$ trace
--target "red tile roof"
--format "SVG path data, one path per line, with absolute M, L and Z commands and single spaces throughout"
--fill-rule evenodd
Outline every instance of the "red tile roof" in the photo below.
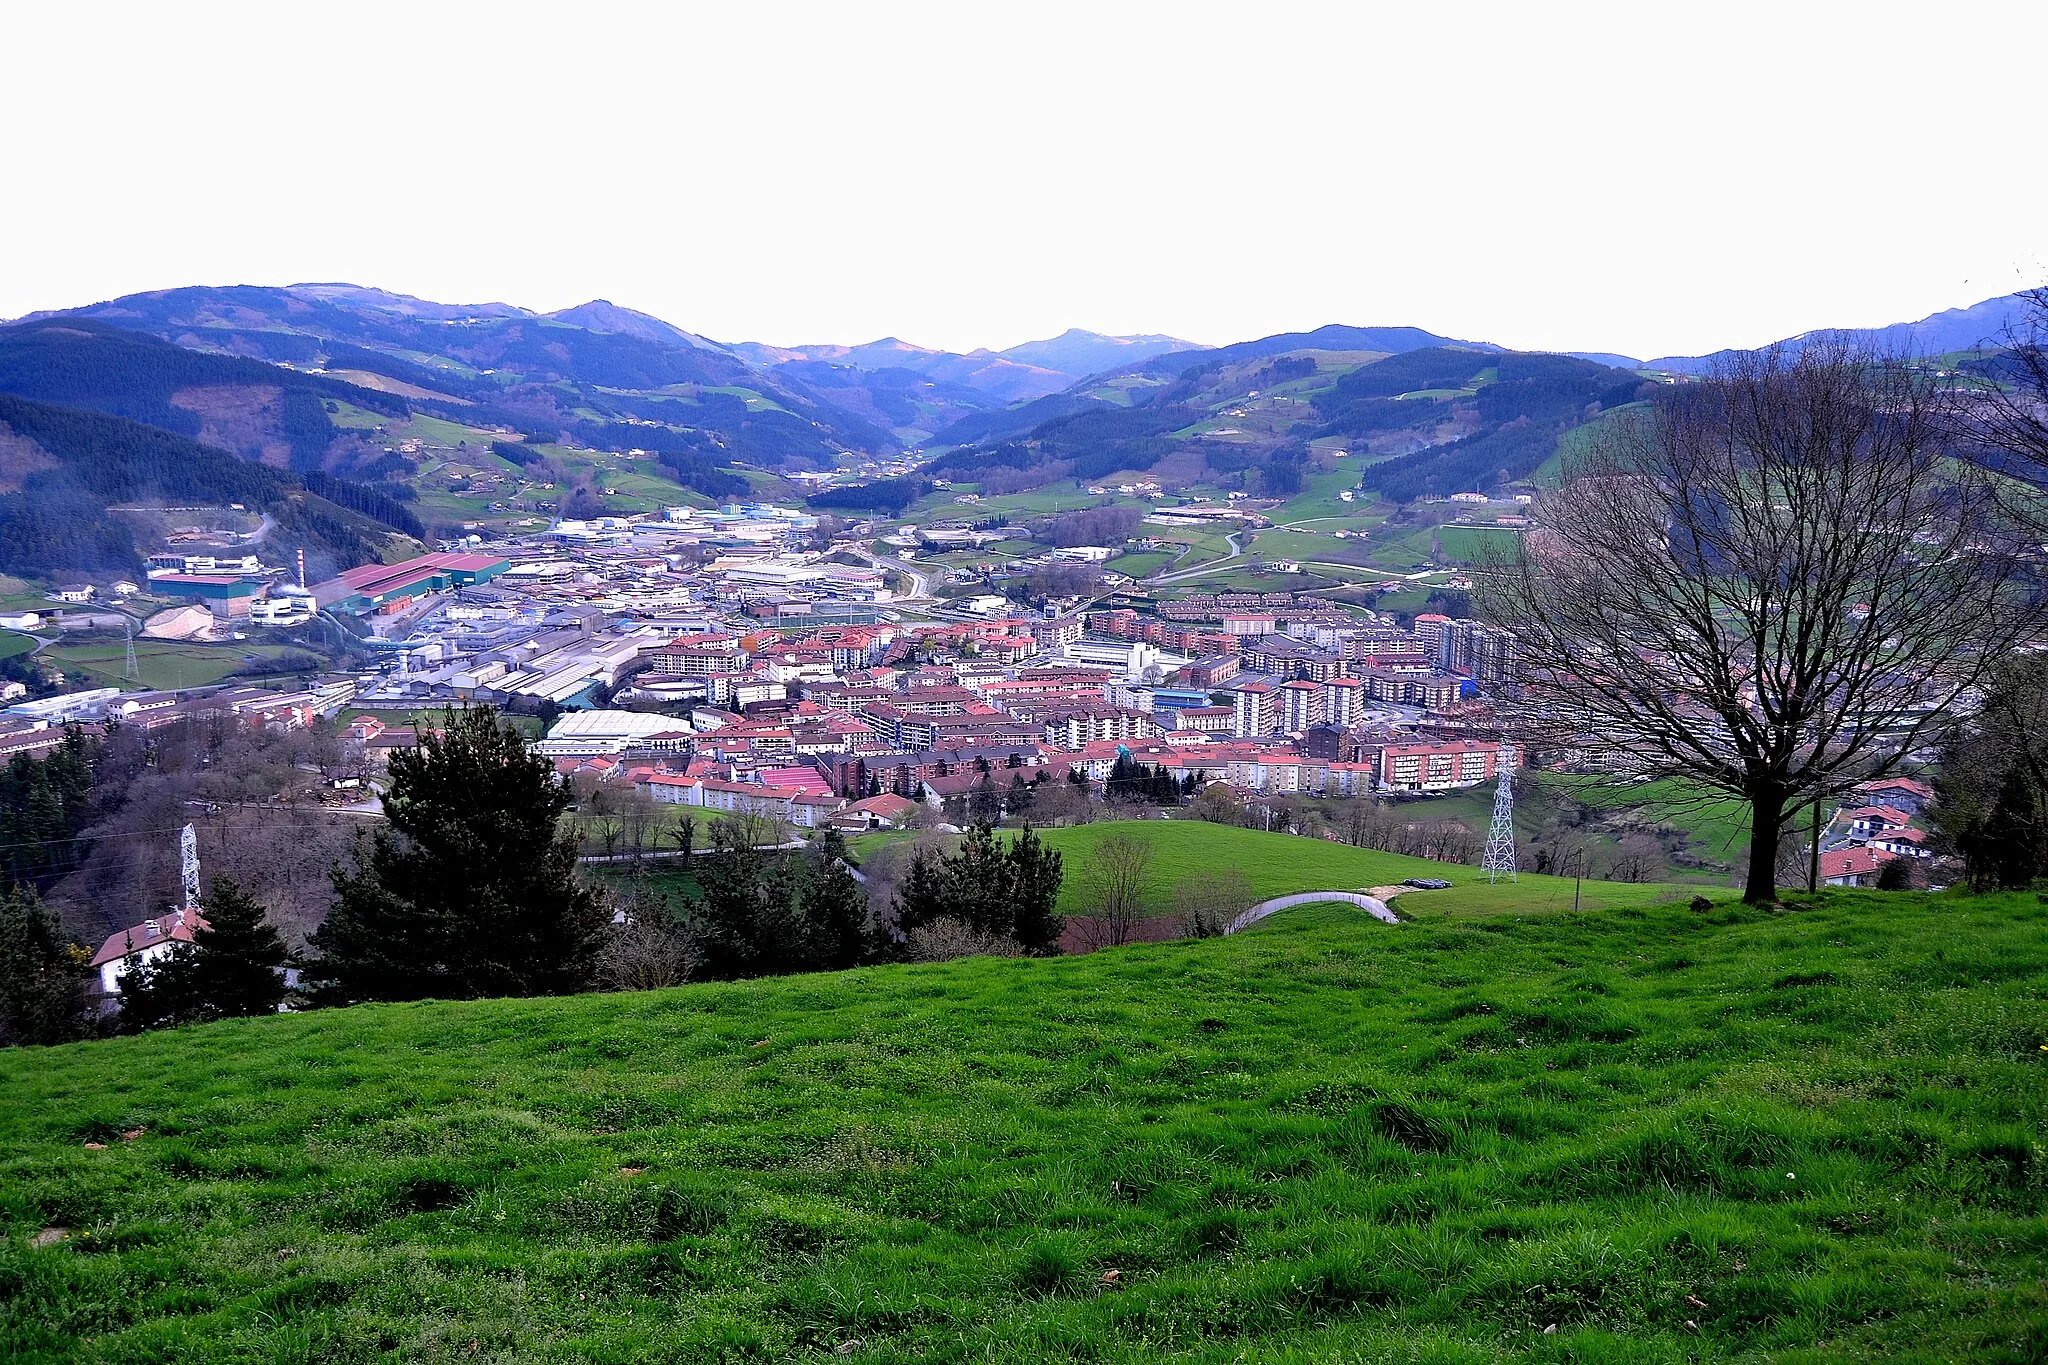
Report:
M 206 920 L 195 912 L 174 912 L 117 932 L 108 938 L 89 964 L 96 968 L 134 952 L 169 942 L 192 942 L 195 928 L 206 927 Z

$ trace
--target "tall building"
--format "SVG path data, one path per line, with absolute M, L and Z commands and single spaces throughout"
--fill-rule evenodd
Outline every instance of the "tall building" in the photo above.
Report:
M 1279 689 L 1281 700 L 1280 729 L 1291 734 L 1298 734 L 1308 730 L 1321 722 L 1323 718 L 1322 685 L 1305 679 L 1298 679 L 1285 684 Z
M 1342 677 L 1330 679 L 1322 684 L 1323 721 L 1338 726 L 1349 726 L 1356 723 L 1365 708 L 1365 684 L 1357 678 Z
M 1248 683 L 1232 689 L 1234 713 L 1232 734 L 1242 738 L 1263 736 L 1275 732 L 1277 719 L 1273 689 L 1265 683 Z

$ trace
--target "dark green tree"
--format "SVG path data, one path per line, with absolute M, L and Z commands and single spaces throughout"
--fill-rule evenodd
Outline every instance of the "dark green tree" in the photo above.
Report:
M 418 747 L 392 757 L 387 828 L 380 828 L 352 869 L 336 869 L 334 908 L 313 939 L 324 996 L 346 1000 L 556 994 L 580 990 L 590 982 L 608 916 L 599 899 L 576 881 L 577 840 L 557 825 L 571 798 L 546 757 L 529 751 L 522 736 L 487 706 L 444 713 L 443 730 L 423 733 Z
M 78 846 L 74 838 L 87 822 L 91 795 L 102 746 L 71 726 L 60 743 L 39 760 L 18 752 L 0 770 L 0 868 L 11 881 L 33 880 L 42 885 L 76 867 Z
M 948 878 L 945 856 L 921 845 L 913 851 L 912 858 L 896 897 L 893 909 L 897 930 L 905 934 L 947 915 Z
M 283 975 L 294 959 L 276 928 L 268 922 L 264 908 L 230 879 L 216 878 L 204 905 L 203 918 L 190 943 L 176 943 L 164 957 L 133 970 L 123 979 L 121 1025 L 128 1032 L 212 1019 L 273 1014 L 290 993 Z
M 816 848 L 803 856 L 808 864 L 804 900 L 804 919 L 809 930 L 812 947 L 812 970 L 838 970 L 877 961 L 886 956 L 886 939 L 871 908 L 866 892 L 852 874 L 850 861 L 843 837 L 837 830 L 829 830 Z
M 0 1042 L 11 1044 L 52 1044 L 80 1038 L 91 1030 L 85 1003 L 85 985 L 91 974 L 89 953 L 65 936 L 58 918 L 29 886 L 16 885 L 0 897 Z
M 1993 806 L 1984 821 L 1961 838 L 1965 857 L 1978 883 L 2006 889 L 2020 889 L 2029 886 L 2044 874 L 2044 856 L 2048 856 L 2048 829 L 2044 829 L 2039 794 L 2031 775 L 2017 762 L 2007 769 Z
M 1028 824 L 1014 839 L 998 840 L 992 826 L 976 825 L 951 854 L 941 855 L 921 848 L 914 856 L 894 904 L 896 927 L 903 934 L 941 918 L 957 919 L 983 934 L 1014 939 L 1035 955 L 1055 954 L 1064 922 L 1054 911 L 1063 875 L 1061 854 L 1045 846 Z
M 705 897 L 689 928 L 705 974 L 722 979 L 847 968 L 883 959 L 887 944 L 870 910 L 866 894 L 850 871 L 843 837 L 831 830 L 813 847 L 798 853 L 777 854 L 761 850 L 738 821 L 721 821 L 713 826 L 714 848 L 698 877 Z
M 2024 886 L 2048 868 L 2048 822 L 2040 818 L 2041 794 L 2048 789 L 2048 660 L 2026 654 L 2001 663 L 1979 709 L 1945 735 L 1938 761 L 1937 800 L 1930 813 L 1941 846 L 1962 858 L 1965 879 L 1977 886 Z
M 1065 922 L 1054 910 L 1063 879 L 1063 857 L 1058 851 L 1045 846 L 1028 824 L 1005 850 L 1012 869 L 1013 923 L 1012 935 L 1032 954 L 1042 956 L 1056 953 Z
M 766 974 L 771 969 L 771 889 L 768 884 L 769 860 L 743 822 L 721 818 L 710 825 L 711 851 L 693 863 L 703 898 L 688 926 L 705 974 L 714 978 L 729 979 Z

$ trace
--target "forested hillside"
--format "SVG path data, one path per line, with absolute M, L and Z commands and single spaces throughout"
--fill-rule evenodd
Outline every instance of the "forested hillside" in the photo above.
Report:
M 376 558 L 384 527 L 362 508 L 351 509 L 307 490 L 298 478 L 153 426 L 97 412 L 57 407 L 0 393 L 0 451 L 5 491 L 0 493 L 0 572 L 43 578 L 55 572 L 128 572 L 140 568 L 142 555 L 130 525 L 108 507 L 134 503 L 244 505 L 274 518 L 270 544 L 281 552 L 303 547 L 318 561 L 344 567 Z M 331 479 L 323 487 L 345 498 L 356 498 L 359 486 Z M 381 500 L 357 499 L 388 512 Z
M 828 466 L 840 450 L 893 451 L 899 442 L 881 423 L 834 405 L 797 379 L 755 368 L 730 351 L 611 305 L 588 305 L 546 317 L 498 304 L 464 308 L 347 286 L 184 288 L 133 295 L 59 315 L 97 319 L 189 347 L 311 368 L 366 371 L 431 391 L 411 401 L 436 415 L 527 430 L 532 424 L 570 421 L 581 411 L 676 422 L 706 434 L 728 457 L 766 465 Z M 640 414 L 636 403 L 659 397 L 667 402 L 661 414 Z
M 1300 491 L 1311 442 L 1344 446 L 1369 457 L 1362 483 L 1395 501 L 1523 480 L 1556 452 L 1560 435 L 1590 417 L 1638 397 L 1646 382 L 1634 374 L 1572 357 L 1412 342 L 1441 340 L 1413 329 L 1330 328 L 1178 357 L 1164 355 L 1131 368 L 1135 382 L 1081 389 L 958 422 L 939 437 L 959 443 L 928 466 L 931 474 L 974 482 L 984 492 L 1009 492 L 1070 478 L 1086 483 L 1122 472 L 1167 474 L 1180 485 L 1208 481 L 1282 498 Z M 1330 348 L 1369 345 L 1410 347 L 1397 352 Z
M 208 413 L 230 406 L 268 416 L 245 424 L 238 453 L 254 459 L 288 451 L 287 463 L 294 469 L 317 468 L 337 433 L 325 406 L 336 399 L 397 418 L 410 411 L 401 397 L 258 361 L 199 352 L 106 324 L 72 319 L 47 319 L 0 329 L 0 392 L 73 408 L 87 408 L 197 439 L 206 430 Z

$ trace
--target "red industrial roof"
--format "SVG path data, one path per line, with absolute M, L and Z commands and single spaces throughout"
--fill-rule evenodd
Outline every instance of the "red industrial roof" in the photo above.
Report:
M 393 565 L 367 564 L 344 571 L 337 577 L 355 592 L 370 595 L 387 586 L 438 572 L 481 572 L 506 562 L 495 556 L 468 553 L 436 552 Z

